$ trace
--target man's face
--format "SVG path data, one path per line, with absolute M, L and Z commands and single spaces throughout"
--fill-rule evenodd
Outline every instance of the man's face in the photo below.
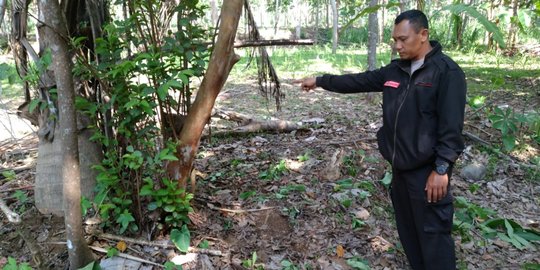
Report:
M 416 33 L 413 25 L 409 24 L 409 20 L 402 20 L 399 24 L 395 25 L 392 33 L 392 37 L 395 43 L 394 45 L 396 49 L 399 54 L 401 59 L 406 60 L 412 60 L 410 61 L 418 60 L 424 57 L 426 52 L 423 51 L 423 45 L 428 39 L 428 29 L 423 29 Z

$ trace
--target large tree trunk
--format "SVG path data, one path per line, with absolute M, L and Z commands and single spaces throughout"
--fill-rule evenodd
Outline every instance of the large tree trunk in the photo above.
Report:
M 176 154 L 179 160 L 171 162 L 167 165 L 167 171 L 171 177 L 178 180 L 180 186 L 185 188 L 199 144 L 202 132 L 211 115 L 215 100 L 222 88 L 234 64 L 240 59 L 234 52 L 234 42 L 244 0 L 225 0 L 221 10 L 221 19 L 218 37 L 206 72 L 194 102 L 191 107 L 179 137 L 177 150 Z
M 368 25 L 369 30 L 368 33 L 368 70 L 374 70 L 376 67 L 376 55 L 378 39 L 378 30 L 377 12 L 372 12 L 369 14 Z M 378 0 L 370 0 L 370 7 L 376 6 L 378 4 Z
M 52 64 L 54 71 L 58 97 L 59 119 L 59 139 L 62 145 L 61 152 L 62 175 L 67 245 L 70 265 L 70 269 L 77 269 L 81 268 L 94 260 L 93 255 L 85 241 L 82 226 L 81 201 L 81 188 L 78 151 L 77 120 L 75 106 L 75 93 L 72 72 L 72 62 L 69 56 L 67 41 L 68 34 L 66 22 L 57 0 L 44 0 L 38 2 L 43 14 L 46 25 L 45 30 L 45 36 L 49 41 L 53 60 Z
M 56 84 L 52 71 L 48 70 L 39 80 L 39 89 L 42 94 L 42 98 L 50 101 L 54 109 L 41 111 L 38 155 L 36 168 L 35 191 L 35 197 L 36 206 L 41 213 L 64 216 L 63 201 L 63 185 L 61 176 L 62 170 L 62 142 L 53 138 L 59 138 L 58 123 L 49 119 L 57 119 L 56 105 L 48 93 L 49 89 L 54 88 Z M 92 166 L 99 164 L 103 158 L 100 145 L 89 140 L 93 133 L 82 123 L 89 123 L 87 121 L 79 121 L 82 127 L 76 130 L 83 130 L 77 135 L 78 141 L 82 195 L 92 200 L 97 175 L 97 171 L 93 170 Z M 71 0 L 63 2 L 67 16 L 67 26 L 72 36 L 88 36 L 87 48 L 91 50 L 94 46 L 92 41 L 100 36 L 93 36 L 94 34 L 99 35 L 101 30 L 92 30 L 81 28 L 88 24 L 81 23 L 86 19 L 93 16 L 99 20 L 92 19 L 92 27 L 100 27 L 103 23 L 105 11 L 105 6 L 103 0 L 92 0 L 92 7 L 99 9 L 91 11 L 86 9 L 90 15 L 85 16 L 85 0 Z M 39 24 L 38 29 L 41 57 L 45 52 L 46 48 L 51 48 L 47 32 L 48 28 L 44 24 Z M 86 89 L 87 93 L 95 94 L 96 90 Z M 79 115 L 79 120 L 87 117 Z M 88 57 L 95 55 L 90 53 Z
M 333 21 L 332 40 L 332 45 L 333 43 L 332 49 L 332 53 L 335 54 L 337 49 L 338 41 L 338 13 L 336 0 L 331 0 L 331 4 L 333 17 Z

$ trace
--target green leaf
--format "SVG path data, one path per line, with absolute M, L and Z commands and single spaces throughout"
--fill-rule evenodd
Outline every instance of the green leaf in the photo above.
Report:
M 166 160 L 175 161 L 179 159 L 167 148 L 164 148 L 166 149 L 161 150 L 158 156 L 160 160 Z
M 156 202 L 153 202 L 149 203 L 147 207 L 149 211 L 152 211 L 158 208 L 158 206 Z
M 506 151 L 510 151 L 514 149 L 516 144 L 516 138 L 512 135 L 506 135 L 502 137 L 504 147 Z
M 123 213 L 119 215 L 116 221 L 117 223 L 121 225 L 121 228 L 120 233 L 123 233 L 128 227 L 129 223 L 135 221 L 135 220 L 131 213 L 130 214 L 126 208 Z
M 106 256 L 110 258 L 117 255 L 119 253 L 118 249 L 117 249 L 113 247 L 109 248 L 107 250 Z
M 28 110 L 31 113 L 35 110 L 40 103 L 41 100 L 39 99 L 35 99 L 31 100 L 31 101 L 29 105 Z
M 92 204 L 89 199 L 83 196 L 81 199 L 82 216 L 85 216 L 87 213 L 89 208 L 91 208 Z
M 256 195 L 256 191 L 248 191 L 244 192 L 239 195 L 240 199 L 244 200 L 248 199 L 248 198 L 253 196 Z
M 166 205 L 163 209 L 165 210 L 163 211 L 170 212 L 168 213 L 173 212 L 176 210 L 176 207 L 173 205 Z
M 510 237 L 514 235 L 514 229 L 507 219 L 505 219 L 504 222 L 507 233 Z
M 461 14 L 465 14 L 470 16 L 476 19 L 479 23 L 483 25 L 488 32 L 493 33 L 493 38 L 498 44 L 500 48 L 506 48 L 504 37 L 501 31 L 496 24 L 490 21 L 487 17 L 480 13 L 477 9 L 470 5 L 462 4 L 451 4 L 442 8 L 442 10 L 449 10 L 452 14 L 460 16 Z
M 385 178 L 381 179 L 382 184 L 386 187 L 389 187 L 391 183 L 392 179 L 392 173 L 390 172 L 386 172 L 384 177 Z
M 101 270 L 101 268 L 99 264 L 94 261 L 95 262 L 92 262 L 82 268 L 79 268 L 79 270 Z M 22 268 L 20 268 L 20 270 L 24 269 Z M 110 255 L 109 257 L 111 257 Z M 31 269 L 30 267 L 29 269 Z
M 186 253 L 188 252 L 190 241 L 190 233 L 186 225 L 183 225 L 181 229 L 182 230 L 174 229 L 172 230 L 170 236 L 171 240 L 180 251 Z
M 370 268 L 368 262 L 365 260 L 354 257 L 352 258 L 347 260 L 347 264 L 356 270 L 369 270 Z

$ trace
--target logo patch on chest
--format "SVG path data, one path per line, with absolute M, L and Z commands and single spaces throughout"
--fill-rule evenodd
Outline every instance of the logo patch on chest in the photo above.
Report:
M 394 88 L 398 88 L 400 84 L 399 82 L 393 81 L 386 81 L 384 84 L 384 86 L 386 86 Z
M 428 82 L 419 82 L 415 84 L 418 86 L 431 87 L 433 86 L 432 83 Z

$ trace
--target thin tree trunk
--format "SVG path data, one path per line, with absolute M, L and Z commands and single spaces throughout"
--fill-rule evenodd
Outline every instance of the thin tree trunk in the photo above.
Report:
M 86 243 L 83 235 L 81 205 L 81 188 L 78 151 L 76 111 L 74 106 L 75 102 L 75 94 L 72 73 L 72 62 L 69 56 L 66 39 L 68 34 L 65 20 L 62 15 L 59 4 L 57 0 L 44 0 L 38 2 L 44 16 L 45 24 L 45 37 L 49 39 L 53 62 L 52 63 L 54 70 L 58 96 L 60 140 L 62 145 L 62 169 L 64 204 L 64 213 L 66 228 L 67 245 L 70 265 L 70 269 L 79 269 L 93 261 L 93 254 Z
M 493 46 L 493 36 L 491 32 L 487 31 L 486 30 L 485 39 L 485 43 L 486 45 L 488 50 L 491 50 Z M 490 2 L 488 10 L 487 12 L 489 21 L 493 22 L 494 14 L 494 1 L 491 1 L 491 4 Z
M 511 26 L 509 29 L 509 37 L 508 44 L 510 45 L 510 49 L 514 49 L 516 45 L 516 43 L 518 28 L 517 24 L 518 22 L 518 0 L 513 0 L 512 3 L 512 15 Z
M 386 14 L 386 8 L 382 8 L 378 10 L 379 14 L 378 22 L 379 30 L 378 28 L 379 33 L 379 42 L 384 42 L 384 25 Z M 387 0 L 382 0 L 381 3 L 382 5 L 386 5 L 387 4 Z
M 373 12 L 369 14 L 368 25 L 368 30 L 369 28 L 368 35 L 368 70 L 374 70 L 376 67 L 376 54 L 378 39 L 378 29 L 377 12 Z M 378 5 L 378 0 L 370 0 L 369 6 L 371 7 Z
M 171 162 L 167 166 L 167 171 L 171 177 L 178 180 L 181 187 L 185 188 L 199 144 L 203 129 L 211 115 L 212 110 L 217 96 L 221 90 L 234 64 L 239 60 L 239 56 L 234 53 L 234 41 L 237 30 L 239 20 L 244 2 L 243 0 L 225 0 L 221 10 L 221 22 L 219 28 L 219 34 L 208 67 L 207 71 L 204 77 L 195 100 L 188 114 L 178 140 L 179 143 L 176 154 L 179 160 Z
M 320 14 L 319 13 L 320 8 L 320 4 L 318 1 L 314 4 L 316 5 L 315 10 L 315 26 L 314 43 L 316 44 L 318 43 L 319 29 Z
M 330 26 L 330 8 L 329 1 L 331 0 L 325 0 L 326 14 L 326 27 L 325 27 L 327 30 Z
M 217 7 L 216 0 L 210 0 L 211 16 L 211 25 L 214 26 L 216 25 L 218 17 L 217 11 Z
M 335 54 L 337 49 L 338 41 L 338 14 L 336 0 L 330 0 L 331 2 L 332 11 L 333 17 L 333 23 L 332 40 L 333 44 L 332 49 L 332 53 Z
M 279 17 L 280 0 L 275 0 L 275 6 L 274 23 L 274 35 L 276 35 L 278 31 Z

